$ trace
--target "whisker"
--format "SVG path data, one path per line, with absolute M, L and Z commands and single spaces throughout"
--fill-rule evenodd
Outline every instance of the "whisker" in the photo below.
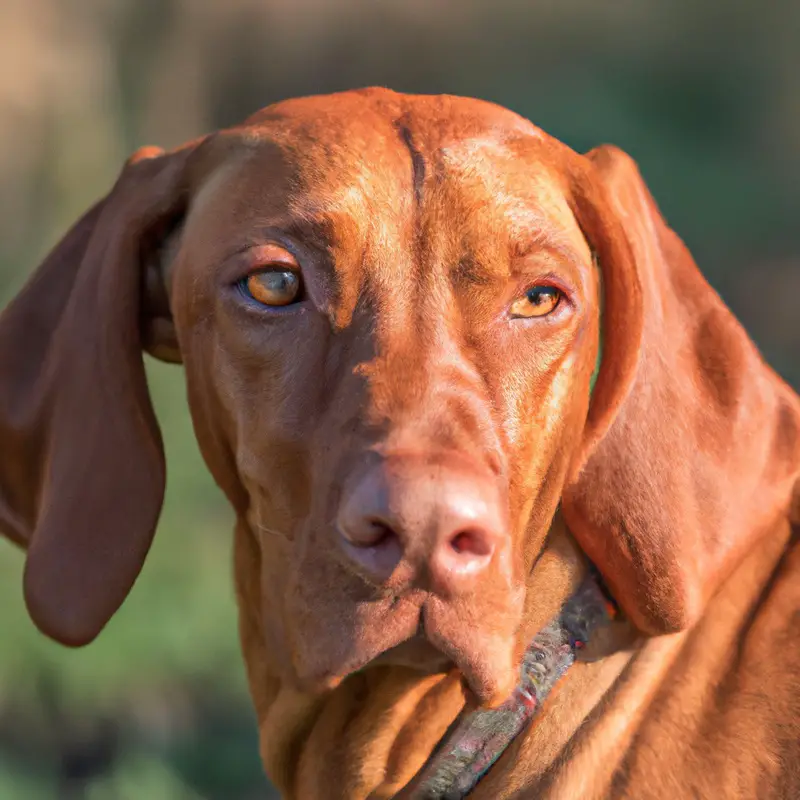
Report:
M 282 532 L 268 527 L 259 522 L 256 522 L 256 526 L 259 531 L 278 537 L 283 538 L 288 540 L 288 535 Z

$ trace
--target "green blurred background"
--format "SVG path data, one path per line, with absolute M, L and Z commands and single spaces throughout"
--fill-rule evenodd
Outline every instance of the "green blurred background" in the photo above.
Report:
M 258 108 L 285 97 L 381 83 L 401 91 L 473 95 L 508 105 L 579 150 L 609 140 L 634 155 L 667 217 L 689 244 L 703 269 L 782 375 L 800 386 L 800 234 L 800 5 L 794 0 L 743 3 L 735 0 L 613 0 L 458 1 L 408 0 L 230 0 L 215 2 L 184 0 L 1 0 L 0 28 L 0 303 L 9 299 L 68 225 L 113 182 L 124 157 L 141 144 L 174 145 L 214 128 L 234 123 Z M 273 797 L 259 766 L 255 726 L 239 657 L 230 573 L 231 516 L 201 463 L 186 414 L 181 369 L 150 363 L 150 378 L 168 449 L 169 479 L 166 506 L 151 557 L 130 598 L 97 642 L 79 652 L 63 650 L 39 636 L 26 616 L 20 589 L 22 554 L 0 542 L 0 800 L 147 798 L 151 800 L 247 800 Z

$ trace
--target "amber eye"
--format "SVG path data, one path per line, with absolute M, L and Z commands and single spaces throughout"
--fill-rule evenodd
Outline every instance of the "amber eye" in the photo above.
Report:
M 285 306 L 295 302 L 300 298 L 301 284 L 299 273 L 291 270 L 276 268 L 252 273 L 241 282 L 242 290 L 259 303 L 268 306 Z
M 512 316 L 526 318 L 543 317 L 555 310 L 562 298 L 562 292 L 553 286 L 543 285 L 537 285 L 528 289 L 524 295 L 513 302 L 510 309 Z

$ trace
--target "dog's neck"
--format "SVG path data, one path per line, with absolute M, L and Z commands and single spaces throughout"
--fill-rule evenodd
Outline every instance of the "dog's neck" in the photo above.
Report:
M 262 756 L 268 773 L 285 797 L 319 798 L 335 796 L 352 798 L 390 798 L 401 792 L 428 761 L 454 721 L 464 710 L 467 701 L 457 669 L 448 674 L 424 675 L 412 668 L 396 666 L 374 666 L 352 676 L 323 697 L 311 697 L 288 687 L 266 671 L 266 659 L 258 653 L 264 647 L 258 619 L 242 616 L 240 623 L 242 643 L 258 719 Z M 529 576 L 524 623 L 519 635 L 527 643 L 556 615 L 587 574 L 587 563 L 557 516 L 544 549 Z M 251 551 L 254 540 L 246 531 L 237 531 L 237 572 L 240 609 L 250 610 L 260 608 L 257 598 L 248 596 L 258 585 L 257 580 L 245 581 L 238 568 L 257 563 Z

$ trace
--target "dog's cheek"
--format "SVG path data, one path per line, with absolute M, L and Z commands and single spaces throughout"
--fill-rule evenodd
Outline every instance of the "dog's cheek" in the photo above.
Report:
M 267 548 L 262 541 L 262 564 L 260 580 L 260 606 L 262 610 L 262 622 L 261 631 L 272 673 L 284 681 L 294 684 L 295 676 L 291 629 L 294 624 L 290 607 L 290 596 L 292 580 L 289 546 L 277 547 L 272 541 Z
M 580 443 L 588 405 L 588 385 L 584 387 L 583 367 L 568 354 L 549 375 L 527 376 L 527 391 L 505 399 L 510 424 L 518 433 L 510 448 L 509 461 L 512 467 L 509 484 L 509 500 L 517 553 L 527 574 L 540 552 L 562 493 L 570 463 Z
M 275 622 L 281 619 L 276 615 L 270 616 L 274 609 L 264 595 L 263 587 L 271 582 L 264 579 L 262 566 L 266 563 L 259 540 L 253 533 L 245 520 L 239 519 L 236 526 L 234 544 L 234 578 L 239 620 L 239 635 L 251 692 L 257 709 L 267 708 L 274 698 L 278 683 L 287 672 L 290 661 L 286 649 L 284 637 L 275 628 Z M 264 623 L 269 619 L 269 627 Z

